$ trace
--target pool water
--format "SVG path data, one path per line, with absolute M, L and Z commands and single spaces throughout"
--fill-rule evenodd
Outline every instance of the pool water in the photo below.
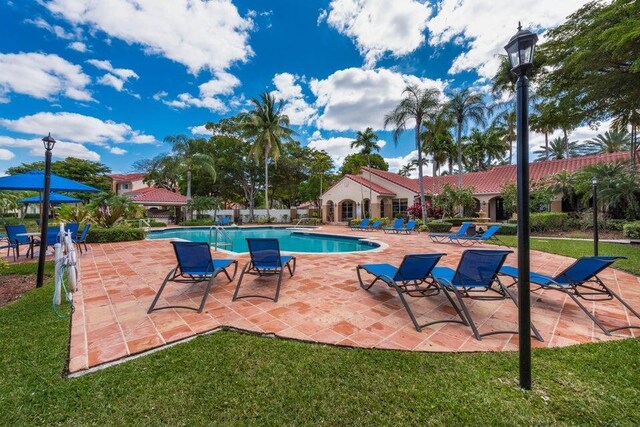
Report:
M 278 238 L 281 251 L 311 253 L 333 253 L 367 251 L 380 247 L 377 243 L 366 241 L 356 237 L 342 236 L 311 233 L 304 231 L 273 227 L 230 227 L 224 229 L 233 241 L 233 246 L 218 246 L 222 249 L 240 253 L 248 252 L 246 238 Z M 148 239 L 165 239 L 176 238 L 194 242 L 209 242 L 210 231 L 208 227 L 193 227 L 187 228 L 161 230 L 148 232 Z M 222 237 L 218 241 L 225 241 Z

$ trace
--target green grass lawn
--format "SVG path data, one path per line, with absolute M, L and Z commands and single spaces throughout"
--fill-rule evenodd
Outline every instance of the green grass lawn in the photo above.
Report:
M 530 241 L 531 249 L 556 254 L 577 258 L 593 254 L 593 242 L 580 240 L 567 240 L 539 238 L 533 237 Z M 615 255 L 624 256 L 628 259 L 617 261 L 614 265 L 615 268 L 635 274 L 640 276 L 640 246 L 626 244 L 604 243 L 599 243 L 599 255 Z M 517 246 L 517 236 L 498 236 L 506 244 L 513 247 Z
M 194 425 L 217 424 L 318 425 L 640 425 L 640 340 L 628 340 L 560 349 L 538 350 L 533 353 L 534 391 L 524 392 L 517 387 L 517 354 L 511 353 L 438 354 L 346 349 L 225 332 L 197 338 L 189 342 L 76 379 L 65 379 L 64 373 L 70 323 L 51 315 L 52 285 L 42 288 L 32 290 L 16 302 L 0 309 L 0 425 Z

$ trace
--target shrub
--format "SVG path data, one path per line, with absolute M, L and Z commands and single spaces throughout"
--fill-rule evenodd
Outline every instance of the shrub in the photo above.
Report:
M 608 230 L 618 231 L 622 231 L 624 227 L 628 222 L 624 220 L 620 219 L 611 219 L 607 221 L 606 220 L 606 224 L 603 224 L 604 228 Z
M 451 223 L 455 226 L 457 227 L 462 225 L 463 222 L 472 222 L 476 220 L 476 218 L 463 218 L 457 217 L 459 218 L 447 218 L 446 221 Z
M 429 227 L 425 224 L 421 225 L 418 228 L 420 232 L 425 232 L 429 231 Z
M 496 224 L 501 226 L 501 227 L 496 234 L 499 235 L 517 235 L 517 224 Z
M 640 221 L 635 221 L 625 224 L 623 227 L 623 235 L 625 238 L 634 239 L 640 239 Z
M 560 212 L 547 212 L 543 213 L 532 213 L 530 216 L 530 226 L 532 231 L 539 232 L 565 230 L 568 222 L 568 214 Z
M 107 228 L 93 226 L 90 229 L 87 236 L 87 242 L 92 243 L 99 243 L 122 242 L 126 241 L 143 240 L 145 237 L 145 233 L 143 229 L 125 226 L 118 226 Z
M 449 232 L 453 226 L 453 224 L 449 222 L 439 221 L 431 221 L 426 224 L 427 229 L 431 232 Z
M 352 227 L 359 226 L 361 224 L 361 220 L 359 219 L 352 219 L 349 224 Z
M 165 227 L 168 225 L 165 223 L 160 221 L 150 220 L 149 221 L 149 227 Z
M 214 225 L 214 220 L 210 218 L 206 219 L 195 219 L 184 221 L 179 223 L 179 225 L 184 226 L 207 226 Z

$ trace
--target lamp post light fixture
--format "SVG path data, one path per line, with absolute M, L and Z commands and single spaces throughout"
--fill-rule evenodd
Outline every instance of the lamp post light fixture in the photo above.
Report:
M 44 186 L 43 196 L 41 228 L 40 239 L 40 251 L 38 261 L 37 282 L 35 287 L 42 287 L 43 285 L 45 264 L 47 244 L 48 224 L 50 197 L 51 162 L 52 156 L 52 151 L 56 142 L 49 132 L 49 135 L 42 139 L 45 150 L 45 163 Z
M 533 66 L 533 57 L 536 43 L 538 39 L 537 35 L 527 30 L 523 30 L 519 22 L 517 33 L 513 36 L 505 47 L 511 66 L 511 71 L 517 78 L 516 87 L 517 95 L 517 185 L 518 193 L 517 204 L 518 220 L 517 224 L 518 242 L 517 262 L 518 266 L 518 315 L 519 337 L 519 379 L 520 387 L 527 390 L 531 390 L 531 337 L 530 333 L 531 315 L 530 290 L 530 248 L 529 237 L 530 233 L 529 210 L 530 199 L 529 190 L 529 150 L 528 95 L 529 82 L 527 74 Z
M 597 193 L 597 188 L 598 180 L 594 175 L 592 178 L 592 188 L 593 210 L 593 227 L 594 229 L 593 234 L 594 252 L 594 256 L 598 256 L 599 231 L 598 228 L 598 216 Z

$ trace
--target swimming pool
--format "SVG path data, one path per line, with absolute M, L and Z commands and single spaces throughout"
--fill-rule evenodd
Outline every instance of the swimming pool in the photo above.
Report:
M 380 244 L 354 237 L 312 233 L 304 231 L 279 227 L 229 227 L 224 229 L 232 240 L 233 246 L 221 246 L 219 248 L 239 253 L 248 252 L 246 238 L 278 238 L 281 251 L 307 253 L 333 253 L 366 251 L 378 248 Z M 209 242 L 209 227 L 192 227 L 150 231 L 147 236 L 150 239 L 169 239 L 174 238 L 197 242 Z

